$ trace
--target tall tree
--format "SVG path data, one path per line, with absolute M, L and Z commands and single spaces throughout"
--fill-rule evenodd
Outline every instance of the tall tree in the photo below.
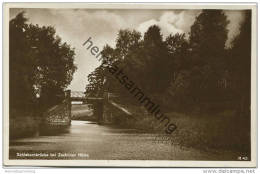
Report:
M 63 92 L 72 80 L 73 74 L 77 68 L 74 64 L 74 59 L 75 53 L 73 49 L 66 43 L 62 43 L 60 37 L 56 35 L 56 30 L 52 27 L 40 27 L 37 25 L 30 24 L 28 27 L 27 34 L 33 48 L 36 56 L 35 72 L 35 85 L 40 92 L 40 99 L 41 105 L 44 109 L 60 102 L 62 99 Z
M 141 34 L 138 32 L 134 30 L 132 31 L 127 29 L 125 30 L 120 30 L 117 37 L 116 44 L 116 49 L 118 50 L 119 54 L 118 56 L 121 56 L 117 59 L 124 59 L 127 55 L 128 54 L 137 47 L 141 37 Z
M 167 49 L 167 52 L 170 59 L 169 60 L 169 66 L 171 67 L 169 73 L 171 73 L 171 81 L 175 81 L 174 80 L 177 76 L 178 73 L 182 70 L 184 70 L 190 68 L 190 59 L 189 61 L 190 56 L 189 45 L 188 40 L 184 37 L 186 37 L 185 34 L 181 34 L 177 33 L 174 35 L 170 35 L 167 37 L 165 41 Z
M 197 17 L 194 23 L 191 27 L 190 38 L 191 58 L 191 62 L 193 66 L 193 70 L 191 70 L 193 73 L 191 78 L 194 78 L 191 88 L 192 94 L 195 101 L 201 100 L 203 98 L 207 100 L 213 100 L 219 98 L 218 92 L 217 83 L 219 79 L 223 76 L 225 70 L 226 64 L 226 54 L 225 45 L 227 38 L 227 32 L 228 34 L 227 26 L 229 22 L 227 18 L 222 10 L 203 10 L 201 14 Z
M 214 63 L 219 62 L 219 60 L 223 55 L 227 38 L 227 32 L 228 34 L 227 26 L 229 22 L 227 18 L 222 10 L 203 10 L 201 14 L 197 17 L 194 23 L 191 27 L 190 38 L 190 45 L 193 52 L 194 61 L 199 65 L 209 64 L 213 65 Z
M 190 84 L 189 79 L 191 75 L 190 69 L 192 68 L 190 60 L 190 53 L 188 40 L 186 38 L 185 34 L 181 34 L 177 33 L 174 35 L 170 35 L 166 38 L 165 43 L 167 48 L 167 52 L 169 57 L 169 61 L 167 62 L 170 67 L 169 71 L 170 77 L 170 83 L 168 84 L 168 88 L 165 92 L 164 97 L 166 103 L 170 103 L 174 102 L 175 108 L 178 107 L 179 111 L 182 108 L 186 108 L 189 100 L 189 90 L 188 88 Z
M 145 71 L 143 76 L 145 77 L 144 82 L 145 80 L 145 88 L 148 92 L 153 93 L 158 93 L 162 92 L 166 88 L 169 83 L 169 68 L 168 64 L 169 58 L 167 55 L 167 51 L 166 46 L 163 40 L 160 28 L 158 26 L 154 25 L 150 27 L 149 27 L 147 31 L 144 35 L 144 57 L 146 65 L 144 71 Z
M 66 43 L 62 43 L 60 38 L 56 35 L 55 29 L 51 27 L 40 26 L 26 23 L 27 19 L 24 17 L 24 13 L 20 13 L 15 18 L 10 21 L 10 94 L 11 98 L 10 105 L 16 108 L 23 108 L 23 105 L 28 104 L 28 99 L 33 99 L 32 103 L 35 103 L 36 95 L 40 96 L 41 106 L 43 110 L 55 104 L 61 100 L 64 89 L 70 84 L 74 71 L 75 73 L 76 67 L 74 64 L 74 58 L 75 54 L 73 49 Z M 19 98 L 21 98 L 20 104 L 15 104 L 15 102 L 20 101 Z
M 9 56 L 10 62 L 9 71 L 10 79 L 9 77 L 10 83 L 10 108 L 11 113 L 16 110 L 21 110 L 25 112 L 30 112 L 36 98 L 35 97 L 33 86 L 34 82 L 33 78 L 35 61 L 35 57 L 33 53 L 32 45 L 30 44 L 30 40 L 27 39 L 27 34 L 26 30 L 28 29 L 28 25 L 26 24 L 27 20 L 24 16 L 24 12 L 18 14 L 15 18 L 10 21 L 9 46 Z
M 98 67 L 92 72 L 88 75 L 88 82 L 89 82 L 86 87 L 86 94 L 90 96 L 101 96 L 103 95 L 104 83 L 104 71 L 100 65 L 99 67 Z
M 240 29 L 240 34 L 234 39 L 232 49 L 231 47 L 230 53 L 229 70 L 231 71 L 233 87 L 237 96 L 239 100 L 238 115 L 244 116 L 245 115 L 250 116 L 250 100 L 251 92 L 250 94 L 251 82 L 251 28 L 251 11 L 246 11 L 245 14 L 244 22 L 241 24 Z
M 116 41 L 116 46 L 117 47 L 113 48 L 108 45 L 105 45 L 101 53 L 102 57 L 102 64 L 91 73 L 88 77 L 89 84 L 88 84 L 86 88 L 87 90 L 87 94 L 95 95 L 99 95 L 98 94 L 101 89 L 108 90 L 111 92 L 120 93 L 122 94 L 125 93 L 125 89 L 118 85 L 118 80 L 112 75 L 108 71 L 108 67 L 117 64 L 119 67 L 124 69 L 124 72 L 127 72 L 129 69 L 126 62 L 130 62 L 131 61 L 131 57 L 130 55 L 138 49 L 139 43 L 141 38 L 141 34 L 138 32 L 134 30 L 132 31 L 127 29 L 125 30 L 120 30 L 118 33 Z

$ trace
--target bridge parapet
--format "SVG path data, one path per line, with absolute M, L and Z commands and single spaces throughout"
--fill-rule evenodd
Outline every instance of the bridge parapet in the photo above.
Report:
M 66 95 L 65 100 L 63 105 L 57 106 L 58 107 L 54 109 L 56 111 L 54 112 L 50 111 L 50 116 L 47 117 L 50 118 L 50 119 L 52 123 L 57 122 L 61 122 L 67 119 L 68 117 L 70 121 L 71 115 L 68 115 L 68 113 L 71 114 L 71 101 L 81 101 L 84 103 L 88 103 L 93 105 L 94 110 L 93 112 L 97 119 L 99 123 L 111 123 L 121 121 L 119 122 L 124 122 L 125 120 L 134 119 L 133 114 L 130 112 L 123 106 L 113 101 L 114 99 L 119 97 L 118 95 L 113 93 L 109 93 L 108 91 L 103 91 L 103 96 L 97 97 L 93 97 L 87 96 L 84 92 L 78 91 L 74 91 L 70 92 L 70 91 L 66 93 Z M 63 113 L 64 117 L 59 116 Z M 63 107 L 66 110 L 62 110 Z
M 132 113 L 126 108 L 122 105 L 119 104 L 112 100 L 119 97 L 117 94 L 110 93 L 108 92 L 104 92 L 104 107 L 103 116 L 103 120 L 106 124 L 106 122 L 111 123 L 115 122 L 120 124 L 126 122 L 127 122 L 130 120 L 136 120 L 136 119 Z
M 71 91 L 69 90 L 67 91 L 65 91 L 65 98 L 62 103 L 54 106 L 49 109 L 44 113 L 44 117 L 45 119 L 44 124 L 51 126 L 67 126 L 71 124 L 71 104 L 70 99 Z

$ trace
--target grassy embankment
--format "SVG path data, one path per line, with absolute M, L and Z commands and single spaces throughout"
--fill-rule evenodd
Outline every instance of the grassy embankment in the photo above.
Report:
M 38 133 L 39 125 L 41 121 L 40 118 L 31 116 L 32 115 L 27 115 L 23 116 L 16 114 L 16 116 L 11 116 L 9 119 L 9 135 L 10 139 L 17 138 L 32 136 Z
M 217 150 L 228 150 L 241 152 L 241 155 L 246 154 L 250 154 L 250 128 L 249 124 L 250 120 L 245 117 L 238 117 L 234 111 L 230 110 L 227 110 L 223 112 L 207 113 L 186 113 L 168 112 L 164 114 L 169 118 L 170 118 L 171 122 L 177 125 L 177 129 L 172 133 L 170 137 L 173 143 L 181 146 L 186 147 L 196 148 L 202 150 Z M 157 133 L 161 133 L 167 136 L 164 132 L 165 128 L 153 115 L 149 115 L 143 107 L 131 105 L 125 105 L 124 107 L 128 109 L 137 119 L 137 121 L 129 122 L 128 126 L 143 130 Z
M 213 149 L 232 150 L 238 151 L 242 153 L 249 154 L 250 144 L 250 128 L 248 122 L 245 118 L 238 118 L 234 111 L 227 111 L 214 114 L 191 114 L 169 113 L 167 114 L 171 119 L 178 127 L 176 131 L 172 135 L 174 140 L 181 145 L 188 147 L 193 147 L 205 150 Z

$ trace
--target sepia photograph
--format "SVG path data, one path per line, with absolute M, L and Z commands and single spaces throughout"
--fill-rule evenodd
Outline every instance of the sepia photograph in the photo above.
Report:
M 256 54 L 256 4 L 229 5 L 160 3 L 155 4 L 135 3 L 100 4 L 90 3 L 4 3 L 4 24 L 3 91 L 4 116 L 4 164 L 18 166 L 93 166 L 138 167 L 256 167 L 257 137 L 256 77 L 257 73 Z

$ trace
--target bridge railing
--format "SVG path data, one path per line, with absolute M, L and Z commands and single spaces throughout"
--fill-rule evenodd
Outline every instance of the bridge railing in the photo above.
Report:
M 80 101 L 90 103 L 94 106 L 93 107 L 94 111 L 93 112 L 95 116 L 96 116 L 99 123 L 108 123 L 113 122 L 113 119 L 122 119 L 120 120 L 129 119 L 135 119 L 135 118 L 132 113 L 123 106 L 113 100 L 119 97 L 119 95 L 115 93 L 111 93 L 107 91 L 103 91 L 103 96 L 96 97 L 94 96 L 88 96 L 84 95 L 84 92 L 76 91 L 72 91 L 71 93 L 70 100 L 73 101 Z
M 61 103 L 50 108 L 43 114 L 45 119 L 44 124 L 51 125 L 49 126 L 58 125 L 65 126 L 70 125 L 71 121 L 71 106 L 70 97 L 71 93 L 70 90 L 66 90 L 68 91 L 65 91 L 65 97 L 63 101 Z

